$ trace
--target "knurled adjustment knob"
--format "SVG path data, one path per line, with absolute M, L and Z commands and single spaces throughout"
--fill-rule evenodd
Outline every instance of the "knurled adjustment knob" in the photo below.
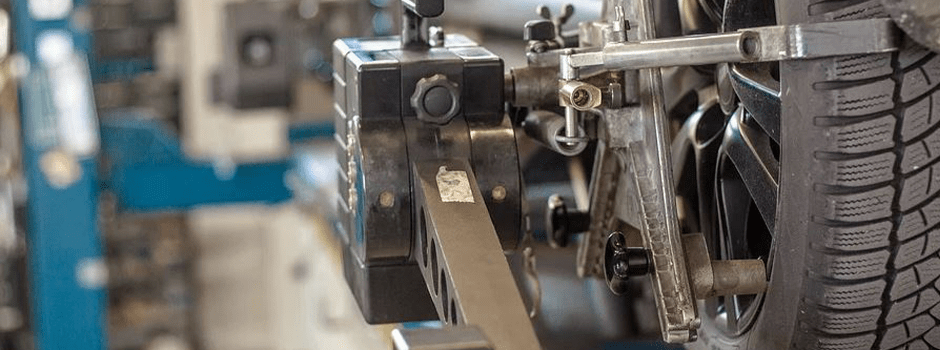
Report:
M 604 276 L 610 290 L 616 295 L 621 295 L 627 292 L 627 281 L 629 277 L 633 277 L 645 275 L 650 273 L 652 264 L 648 249 L 642 248 L 626 247 L 626 243 L 624 235 L 619 232 L 614 232 L 609 235 L 606 243 L 604 259 Z
M 457 84 L 450 81 L 444 74 L 437 74 L 432 76 L 423 78 L 416 84 L 415 91 L 411 98 L 411 105 L 415 109 L 418 119 L 430 123 L 444 125 L 450 122 L 458 113 L 460 109 L 460 94 Z

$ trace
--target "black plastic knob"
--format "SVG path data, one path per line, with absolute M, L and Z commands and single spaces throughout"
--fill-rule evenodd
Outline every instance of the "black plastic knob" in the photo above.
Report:
M 553 40 L 556 35 L 554 23 L 551 20 L 543 19 L 541 20 L 533 20 L 526 22 L 523 35 L 524 40 L 533 41 L 544 41 Z
M 549 197 L 546 209 L 546 229 L 549 242 L 553 247 L 566 247 L 572 235 L 582 233 L 589 230 L 590 222 L 590 216 L 588 212 L 573 210 L 569 210 L 563 198 L 556 194 Z
M 621 295 L 627 292 L 627 280 L 631 277 L 642 276 L 650 273 L 652 266 L 651 258 L 648 249 L 642 248 L 626 247 L 625 236 L 619 232 L 613 232 L 608 237 L 605 248 L 604 262 L 604 267 L 605 279 L 611 291 L 616 295 Z
M 436 17 L 441 15 L 444 10 L 444 0 L 403 0 L 402 3 L 406 9 L 412 11 L 420 17 Z
M 416 84 L 415 91 L 411 98 L 410 102 L 416 113 L 419 120 L 426 122 L 440 125 L 444 125 L 448 123 L 459 113 L 460 107 L 460 92 L 458 86 L 452 82 L 444 75 L 437 74 L 430 77 L 423 78 Z

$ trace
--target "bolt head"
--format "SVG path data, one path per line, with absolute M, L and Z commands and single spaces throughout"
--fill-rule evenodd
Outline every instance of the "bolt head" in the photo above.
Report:
M 382 208 L 390 208 L 394 206 L 395 202 L 395 198 L 393 193 L 389 191 L 384 191 L 380 194 L 379 198 L 379 202 Z
M 492 199 L 496 202 L 499 203 L 505 200 L 507 195 L 507 189 L 503 186 L 501 185 L 497 185 L 492 189 L 491 194 Z

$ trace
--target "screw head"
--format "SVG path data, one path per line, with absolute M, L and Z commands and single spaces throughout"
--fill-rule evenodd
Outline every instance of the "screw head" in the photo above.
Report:
M 507 189 L 503 186 L 501 185 L 497 185 L 492 189 L 491 194 L 492 199 L 496 202 L 499 203 L 505 200 L 507 195 Z
M 384 191 L 380 194 L 379 198 L 379 202 L 382 208 L 390 208 L 394 206 L 395 202 L 395 198 L 393 193 L 389 191 Z

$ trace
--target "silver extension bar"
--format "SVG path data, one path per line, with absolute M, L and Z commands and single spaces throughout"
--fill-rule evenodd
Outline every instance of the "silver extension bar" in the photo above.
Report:
M 898 50 L 901 39 L 900 31 L 890 18 L 775 26 L 744 29 L 735 32 L 648 40 L 637 42 L 609 43 L 600 51 L 571 54 L 567 60 L 559 60 L 568 64 L 573 68 L 602 67 L 609 70 L 636 69 L 711 64 L 729 62 L 759 62 L 815 58 L 844 55 L 889 52 Z

